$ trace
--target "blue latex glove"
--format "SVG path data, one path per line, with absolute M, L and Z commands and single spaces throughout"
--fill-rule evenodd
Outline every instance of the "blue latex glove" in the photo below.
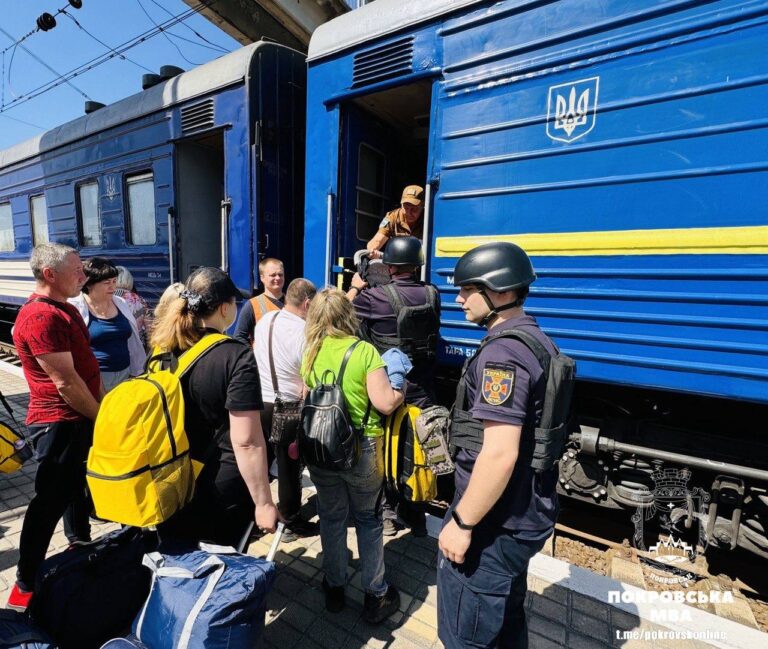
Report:
M 400 390 L 403 388 L 406 376 L 413 366 L 407 355 L 397 348 L 393 348 L 382 354 L 382 359 L 386 364 L 386 369 L 391 386 L 395 389 Z

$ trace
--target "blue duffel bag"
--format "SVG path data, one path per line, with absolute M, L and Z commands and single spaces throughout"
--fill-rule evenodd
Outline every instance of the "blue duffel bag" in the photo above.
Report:
M 273 562 L 237 553 L 233 548 L 201 544 L 200 549 L 189 552 L 160 554 L 156 552 L 145 555 L 144 563 L 152 572 L 152 588 L 147 602 L 134 621 L 132 631 L 139 640 L 153 649 L 227 649 L 252 646 L 263 632 L 267 596 L 275 576 L 275 567 Z
M 42 631 L 33 627 L 26 615 L 10 610 L 0 609 L 0 649 L 56 649 L 56 644 Z

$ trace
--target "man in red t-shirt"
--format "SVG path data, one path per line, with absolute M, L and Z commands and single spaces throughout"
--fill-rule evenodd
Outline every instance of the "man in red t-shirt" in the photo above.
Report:
M 70 542 L 90 540 L 89 510 L 85 496 L 85 463 L 92 438 L 93 422 L 98 411 L 102 390 L 98 363 L 91 349 L 88 331 L 76 308 L 67 302 L 68 298 L 77 296 L 86 279 L 77 250 L 61 244 L 49 243 L 36 246 L 29 261 L 36 281 L 36 289 L 17 316 L 13 333 L 13 338 L 30 390 L 29 408 L 26 421 L 38 461 L 34 496 L 28 507 L 21 531 L 17 580 L 8 601 L 8 608 L 25 610 L 31 598 L 36 574 L 44 558 L 58 520 L 64 515 L 65 531 Z

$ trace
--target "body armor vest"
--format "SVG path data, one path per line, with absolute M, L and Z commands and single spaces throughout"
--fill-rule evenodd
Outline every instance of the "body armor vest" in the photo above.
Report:
M 406 306 L 403 301 L 394 284 L 390 283 L 379 287 L 384 291 L 396 317 L 397 331 L 394 335 L 379 334 L 369 328 L 366 336 L 381 354 L 392 348 L 398 348 L 406 354 L 415 366 L 423 366 L 431 363 L 436 359 L 439 324 L 439 317 L 436 306 L 437 289 L 430 284 L 425 284 L 427 303 L 422 305 Z
M 556 355 L 551 355 L 543 344 L 530 334 L 517 328 L 496 334 L 483 340 L 475 356 L 465 361 L 458 384 L 455 403 L 451 414 L 450 441 L 452 452 L 460 448 L 480 452 L 484 437 L 483 422 L 474 418 L 469 411 L 470 405 L 466 401 L 466 374 L 484 346 L 498 338 L 511 338 L 521 341 L 536 356 L 547 380 L 541 418 L 535 425 L 527 424 L 523 426 L 520 442 L 519 459 L 539 472 L 550 469 L 561 456 L 566 440 L 570 415 L 572 395 L 575 384 L 575 362 L 556 348 Z

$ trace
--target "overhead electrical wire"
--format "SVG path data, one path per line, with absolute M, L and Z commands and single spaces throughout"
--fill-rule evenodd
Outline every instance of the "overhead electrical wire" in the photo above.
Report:
M 67 7 L 72 7 L 78 9 L 82 7 L 82 2 L 70 2 L 68 5 L 58 10 L 53 15 L 45 13 L 38 18 L 37 27 L 16 40 L 11 37 L 14 42 L 1 51 L 4 52 L 18 45 L 25 40 L 39 31 L 46 31 L 56 26 L 55 17 L 66 12 Z M 46 16 L 52 20 L 52 25 L 43 28 L 40 21 Z
M 184 60 L 191 65 L 200 65 L 201 63 L 192 61 L 186 57 L 178 45 L 173 41 L 171 39 L 169 35 L 164 28 L 163 28 L 153 19 L 140 0 L 135 0 L 143 12 L 147 17 L 161 32 L 166 39 L 177 51 Z
M 10 115 L 5 114 L 1 114 L 0 116 L 25 125 L 38 129 L 43 131 L 48 130 L 47 127 L 40 126 L 36 124 L 14 117 Z
M 34 53 L 21 43 L 16 41 L 12 35 L 1 26 L 0 27 L 0 32 L 15 43 L 12 46 L 15 52 L 16 47 L 20 47 L 23 50 L 35 60 L 59 78 L 63 78 L 63 75 Z M 84 91 L 69 81 L 62 81 L 62 83 L 66 83 L 78 93 L 87 99 L 91 99 Z M 10 78 L 11 69 L 9 64 L 8 75 L 8 83 L 9 89 L 11 89 Z M 0 108 L 5 105 L 4 101 Z
M 70 80 L 89 71 L 158 35 L 168 28 L 180 23 L 215 3 L 219 0 L 211 0 L 207 2 L 202 2 L 194 7 L 160 24 L 155 28 L 148 30 L 113 48 L 110 53 L 96 57 L 74 68 L 63 74 L 54 71 L 57 77 L 19 96 L 11 102 L 0 106 L 0 114 L 9 110 L 65 83 L 71 85 Z M 7 36 L 12 37 L 0 28 Z
M 66 16 L 75 23 L 76 26 L 94 40 L 106 48 L 111 52 L 115 50 L 109 45 L 97 37 L 85 28 L 76 18 L 66 11 L 62 9 L 61 13 Z M 153 70 L 122 54 L 116 53 L 123 60 L 127 61 L 144 70 L 150 73 L 154 72 Z
M 206 48 L 223 53 L 230 53 L 232 50 L 226 48 L 213 42 L 205 37 L 192 27 L 185 23 L 181 24 L 194 34 L 200 39 L 211 46 Z M 183 40 L 201 47 L 207 47 L 205 45 L 183 37 L 169 31 L 167 33 L 176 38 Z M 170 16 L 175 15 L 156 0 L 149 0 L 154 4 Z

